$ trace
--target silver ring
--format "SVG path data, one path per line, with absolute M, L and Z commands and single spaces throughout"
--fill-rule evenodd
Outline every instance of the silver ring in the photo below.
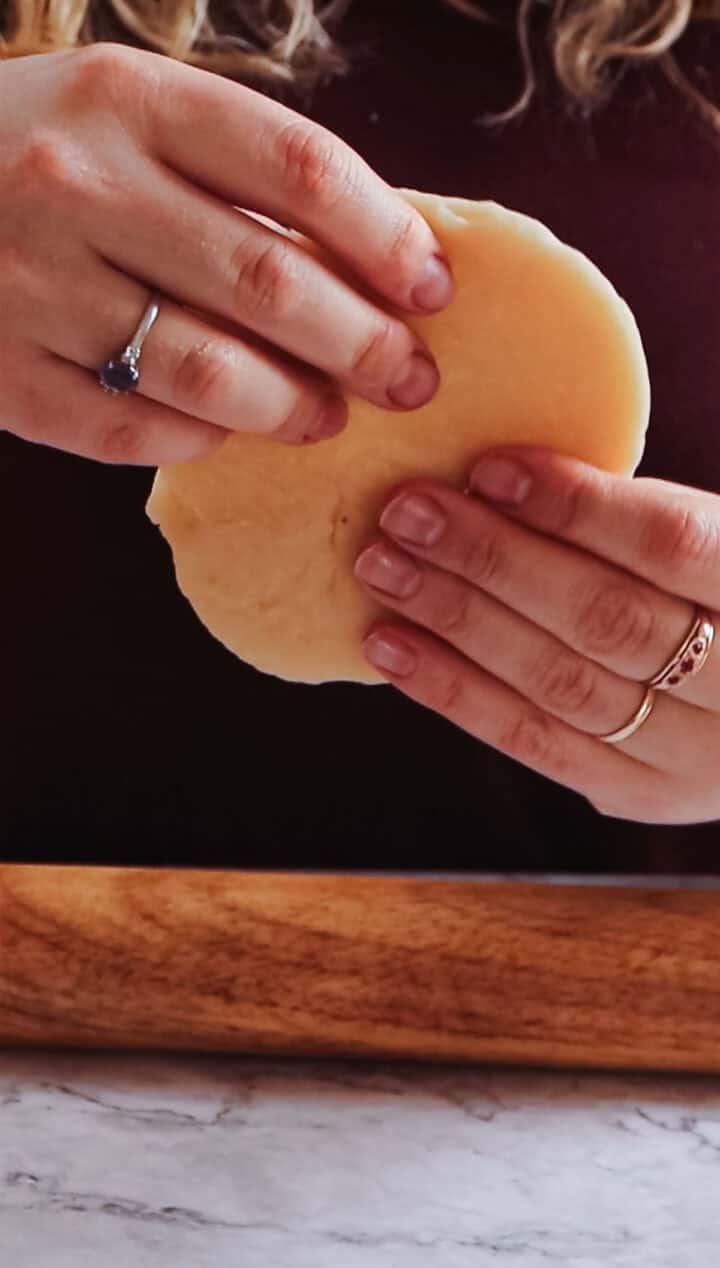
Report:
M 138 363 L 144 342 L 159 313 L 159 294 L 153 291 L 140 322 L 131 339 L 117 358 L 106 361 L 98 370 L 98 380 L 105 391 L 113 395 L 124 394 L 137 389 L 140 377 Z

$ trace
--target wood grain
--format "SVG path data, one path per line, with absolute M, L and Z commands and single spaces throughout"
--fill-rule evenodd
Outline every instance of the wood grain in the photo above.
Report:
M 266 874 L 216 871 L 1 865 L 0 870 L 0 1042 L 6 1045 L 137 1048 L 287 1054 L 320 1054 L 543 1065 L 718 1072 L 720 1063 L 720 893 L 360 876 Z

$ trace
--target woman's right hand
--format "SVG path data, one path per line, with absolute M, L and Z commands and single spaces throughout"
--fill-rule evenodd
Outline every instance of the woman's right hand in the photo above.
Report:
M 425 221 L 339 138 L 280 104 L 238 84 L 150 52 L 102 42 L 85 48 L 22 58 L 0 64 L 0 425 L 19 436 L 107 462 L 157 465 L 207 453 L 231 431 L 252 431 L 294 444 L 334 434 L 344 425 L 346 409 L 338 390 L 345 388 L 387 408 L 419 407 L 434 394 L 438 374 L 428 352 L 401 320 L 385 311 L 429 312 L 450 301 L 452 285 L 437 242 Z M 153 289 L 161 292 L 160 313 L 143 347 L 138 391 L 117 397 L 101 390 L 96 368 L 128 344 Z M 299 229 L 334 254 L 343 268 L 343 281 L 292 241 L 279 226 Z M 249 212 L 278 223 L 276 229 Z

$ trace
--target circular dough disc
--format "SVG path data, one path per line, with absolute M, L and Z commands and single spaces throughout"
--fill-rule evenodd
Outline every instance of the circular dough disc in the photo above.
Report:
M 464 489 L 471 464 L 485 447 L 500 443 L 543 444 L 615 473 L 632 474 L 641 458 L 649 411 L 648 376 L 640 338 L 631 312 L 607 280 L 582 254 L 562 243 L 539 222 L 495 204 L 400 191 L 426 217 L 450 258 L 456 284 L 456 297 L 443 313 L 407 320 L 433 351 L 442 377 L 435 400 L 419 410 L 399 414 L 351 397 L 349 423 L 339 436 L 312 446 L 292 447 L 247 434 L 232 434 L 210 457 L 158 470 L 147 510 L 173 549 L 178 585 L 206 626 L 226 647 L 258 669 L 292 681 L 312 683 L 334 680 L 374 683 L 383 681 L 362 655 L 361 642 L 374 620 L 385 613 L 352 575 L 357 554 L 377 533 L 377 520 L 390 487 L 410 477 L 433 477 Z

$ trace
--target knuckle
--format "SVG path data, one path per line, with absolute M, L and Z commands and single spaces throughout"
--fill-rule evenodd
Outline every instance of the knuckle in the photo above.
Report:
M 277 139 L 277 149 L 285 183 L 289 186 L 291 193 L 305 203 L 310 202 L 315 211 L 330 212 L 341 199 L 352 192 L 353 185 L 351 156 L 344 145 L 328 131 L 315 125 L 294 122 L 281 129 Z
M 432 622 L 433 628 L 445 636 L 450 636 L 457 639 L 467 635 L 471 626 L 472 591 L 468 585 L 458 584 L 452 586 L 449 592 L 438 605 Z
M 435 696 L 432 707 L 442 714 L 448 717 L 456 717 L 463 713 L 467 687 L 466 682 L 460 672 L 453 672 L 441 680 L 436 687 Z
M 26 290 L 30 279 L 34 277 L 34 270 L 26 248 L 15 242 L 0 242 L 0 296 L 2 296 L 4 305 L 17 298 L 20 289 Z M 9 312 L 5 307 L 5 316 Z
M 417 219 L 411 211 L 401 211 L 392 226 L 383 261 L 383 270 L 387 279 L 397 286 L 409 281 L 414 281 L 417 270 L 417 250 L 419 238 Z
M 541 706 L 551 712 L 576 717 L 585 717 L 592 712 L 597 694 L 597 678 L 596 673 L 589 661 L 566 648 L 551 646 L 541 653 L 532 668 L 531 679 L 539 694 Z
M 396 329 L 390 318 L 379 318 L 352 361 L 350 369 L 354 376 L 373 382 L 385 382 L 389 377 L 396 360 L 396 354 L 394 349 Z
M 297 395 L 290 410 L 282 422 L 275 430 L 274 434 L 275 438 L 291 444 L 301 444 L 306 437 L 314 436 L 323 411 L 323 406 L 321 402 L 313 393 L 301 391 Z
M 500 748 L 512 758 L 528 766 L 539 768 L 560 780 L 568 767 L 567 759 L 552 720 L 543 713 L 522 714 L 502 734 L 500 740 Z
M 235 306 L 242 316 L 275 322 L 288 320 L 297 308 L 298 281 L 290 249 L 281 241 L 273 241 L 265 245 L 249 257 L 241 247 L 232 261 L 237 273 L 234 286 Z
M 644 554 L 655 570 L 659 567 L 672 574 L 684 573 L 689 567 L 705 575 L 715 575 L 720 568 L 720 522 L 703 508 L 688 506 L 666 506 L 655 511 L 650 517 L 642 537 L 641 548 Z
M 233 369 L 228 358 L 214 340 L 206 339 L 192 345 L 183 351 L 179 358 L 172 377 L 173 394 L 181 401 L 190 403 L 195 412 L 220 408 L 227 404 L 230 376 Z
M 146 442 L 145 430 L 140 424 L 125 420 L 105 425 L 98 438 L 98 455 L 101 461 L 120 464 L 138 462 L 142 457 Z
M 545 503 L 547 514 L 547 527 L 562 535 L 572 536 L 579 528 L 587 517 L 586 508 L 590 499 L 597 496 L 597 491 L 586 476 L 581 476 L 574 472 L 570 478 L 565 471 L 562 479 L 554 479 L 552 485 L 552 496 L 546 498 Z
M 652 646 L 656 623 L 652 607 L 648 601 L 638 596 L 631 588 L 624 584 L 604 583 L 600 585 L 594 583 L 591 588 L 582 595 L 578 605 L 577 626 L 577 640 L 588 652 L 607 656 L 640 657 Z
M 101 41 L 86 46 L 68 61 L 63 96 L 65 107 L 87 109 L 88 105 L 116 99 L 118 88 L 124 89 L 128 77 L 136 69 L 139 51 L 119 43 Z
M 404 261 L 410 249 L 415 245 L 417 237 L 417 220 L 411 211 L 403 211 L 393 224 L 387 249 L 387 254 L 391 261 Z
M 481 536 L 475 537 L 461 544 L 459 555 L 459 568 L 461 575 L 479 589 L 489 588 L 502 576 L 504 565 L 504 554 L 498 533 L 489 532 Z
M 29 135 L 14 164 L 14 176 L 16 188 L 36 196 L 51 197 L 56 205 L 59 196 L 81 186 L 82 180 L 68 144 L 64 142 L 58 133 L 40 132 Z

